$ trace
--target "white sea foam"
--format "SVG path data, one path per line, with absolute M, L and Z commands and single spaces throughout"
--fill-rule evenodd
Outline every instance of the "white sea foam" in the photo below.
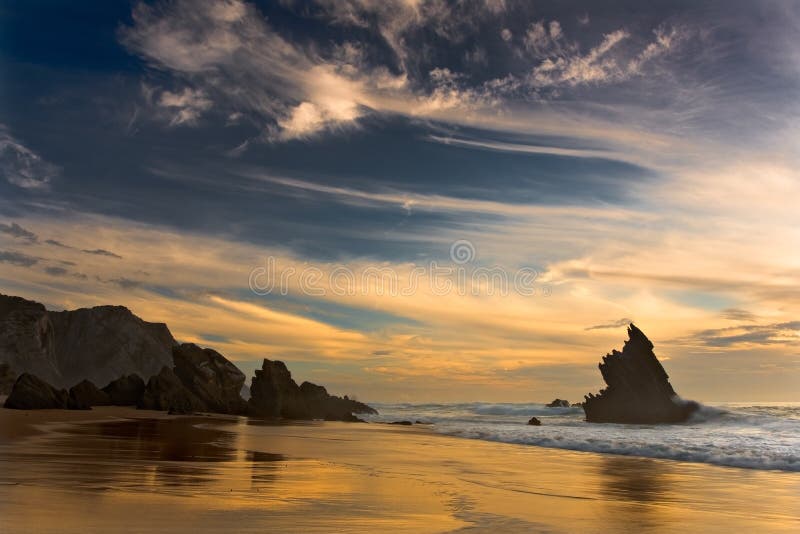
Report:
M 670 425 L 626 425 L 585 423 L 582 408 L 548 408 L 541 404 L 502 404 L 469 403 L 465 404 L 391 404 L 377 405 L 382 415 L 370 417 L 372 421 L 416 420 L 432 423 L 435 431 L 445 434 L 476 439 L 592 452 L 639 456 L 749 468 L 800 471 L 800 404 L 737 405 L 703 406 L 686 424 Z M 525 423 L 532 415 L 542 420 L 542 426 L 529 426 Z

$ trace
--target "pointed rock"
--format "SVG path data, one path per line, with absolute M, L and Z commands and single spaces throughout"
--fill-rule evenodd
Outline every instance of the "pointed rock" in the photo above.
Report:
M 628 328 L 629 338 L 626 342 L 622 352 L 613 350 L 599 366 L 602 376 L 608 387 L 601 391 L 599 395 L 588 394 L 583 405 L 587 422 L 645 424 L 670 423 L 684 422 L 700 405 L 691 401 L 686 402 L 679 399 L 670 383 L 666 372 L 653 351 L 653 345 L 641 330 L 632 324 Z

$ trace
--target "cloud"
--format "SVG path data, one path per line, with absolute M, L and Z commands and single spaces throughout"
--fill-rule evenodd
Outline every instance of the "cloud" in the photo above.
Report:
M 605 329 L 612 329 L 627 326 L 632 323 L 632 320 L 628 318 L 623 318 L 617 320 L 602 324 L 591 326 L 584 329 L 586 331 Z
M 51 266 L 44 269 L 46 273 L 52 276 L 65 276 L 70 272 L 63 267 Z
M 30 242 L 36 242 L 38 238 L 36 234 L 22 227 L 13 221 L 11 224 L 0 223 L 0 232 L 11 236 L 20 239 Z
M 354 27 L 384 41 L 394 54 L 393 59 L 375 54 L 372 41 L 354 42 L 345 39 L 304 44 L 277 33 L 256 6 L 236 0 L 224 3 L 178 0 L 170 3 L 138 4 L 132 12 L 132 24 L 120 30 L 120 40 L 127 49 L 161 71 L 171 73 L 173 90 L 146 83 L 148 99 L 169 125 L 193 125 L 203 113 L 218 112 L 221 117 L 243 114 L 262 126 L 262 139 L 273 142 L 306 139 L 324 133 L 359 127 L 361 118 L 375 113 L 505 128 L 513 111 L 505 108 L 517 101 L 535 102 L 558 95 L 555 89 L 621 81 L 643 72 L 644 65 L 673 47 L 678 33 L 659 29 L 654 42 L 640 50 L 619 45 L 631 35 L 622 28 L 602 36 L 598 44 L 585 53 L 567 35 L 559 20 L 541 21 L 530 24 L 522 41 L 537 63 L 528 68 L 512 67 L 492 79 L 477 79 L 420 52 L 435 48 L 437 38 L 461 46 L 468 37 L 480 38 L 485 17 L 511 17 L 492 3 L 471 3 L 455 8 L 437 1 L 403 2 L 317 1 L 314 11 L 290 1 L 283 4 L 303 16 L 318 17 L 335 26 Z M 483 44 L 465 48 L 462 54 L 466 66 L 486 66 L 492 54 Z M 528 131 L 544 128 L 548 121 L 530 111 L 520 122 Z M 500 38 L 509 43 L 514 36 L 508 27 L 503 27 Z M 593 129 L 585 119 L 579 129 L 585 135 Z
M 31 267 L 39 262 L 39 258 L 12 251 L 0 251 L 0 263 L 7 263 L 23 267 Z
M 82 249 L 81 252 L 93 255 L 109 257 L 117 259 L 122 259 L 122 256 L 119 255 L 107 250 L 103 249 Z
M 134 289 L 142 286 L 142 282 L 140 281 L 124 277 L 120 277 L 116 278 L 107 280 L 107 282 L 114 284 L 125 290 Z
M 156 105 L 166 109 L 172 116 L 168 123 L 173 126 L 188 124 L 194 124 L 203 113 L 211 108 L 213 104 L 204 91 L 186 87 L 180 92 L 175 93 L 168 91 L 161 92 Z
M 709 329 L 698 332 L 680 341 L 715 347 L 729 347 L 742 345 L 753 346 L 760 346 L 800 344 L 800 321 L 785 322 L 761 325 L 751 325 L 721 328 L 717 329 Z
M 727 308 L 720 314 L 723 318 L 734 321 L 742 321 L 749 322 L 757 320 L 757 316 L 751 312 L 742 309 L 734 308 Z
M 44 160 L 37 154 L 12 137 L 6 125 L 0 124 L 0 174 L 5 178 L 7 182 L 21 188 L 37 190 L 47 189 L 51 180 L 60 174 L 60 169 L 54 165 Z
M 47 244 L 61 248 L 65 248 L 70 249 L 74 247 L 72 247 L 61 242 L 57 240 L 52 239 L 48 239 L 44 241 Z

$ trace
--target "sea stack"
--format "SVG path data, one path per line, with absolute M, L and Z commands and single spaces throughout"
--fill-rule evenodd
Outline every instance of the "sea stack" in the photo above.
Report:
M 677 423 L 686 421 L 692 413 L 698 409 L 698 403 L 691 401 L 684 401 L 679 398 L 670 383 L 666 372 L 654 353 L 652 343 L 641 330 L 631 323 L 628 329 L 628 338 L 621 352 L 614 350 L 603 358 L 603 362 L 598 366 L 608 387 L 595 394 L 586 395 L 583 407 L 588 422 L 642 424 Z

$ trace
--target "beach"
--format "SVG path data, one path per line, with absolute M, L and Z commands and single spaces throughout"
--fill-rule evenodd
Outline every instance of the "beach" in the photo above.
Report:
M 318 422 L 279 424 L 241 417 L 175 416 L 129 408 L 99 407 L 87 412 L 0 410 L 0 532 L 105 532 L 111 529 L 133 532 L 207 532 L 225 530 L 235 532 L 372 532 L 388 529 L 400 532 L 478 532 L 485 531 L 568 532 L 609 532 L 731 531 L 790 532 L 800 529 L 800 473 L 757 470 L 483 441 L 436 434 L 427 425 L 403 426 L 380 424 Z

